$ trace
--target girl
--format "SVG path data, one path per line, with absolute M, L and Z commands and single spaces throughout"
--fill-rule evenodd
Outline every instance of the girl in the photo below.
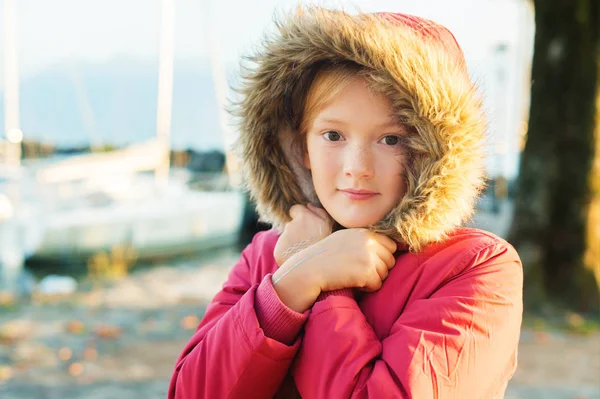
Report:
M 483 231 L 457 227 L 469 216 L 482 183 L 482 144 L 485 126 L 480 99 L 468 75 L 462 51 L 450 31 L 428 20 L 400 14 L 351 15 L 338 11 L 310 7 L 278 23 L 278 34 L 265 41 L 263 51 L 253 58 L 255 69 L 248 70 L 238 111 L 242 119 L 240 141 L 246 181 L 262 219 L 273 224 L 274 229 L 256 234 L 209 307 L 198 329 L 178 359 L 169 392 L 169 398 L 501 398 L 515 369 L 522 310 L 522 268 L 517 254 L 506 241 Z

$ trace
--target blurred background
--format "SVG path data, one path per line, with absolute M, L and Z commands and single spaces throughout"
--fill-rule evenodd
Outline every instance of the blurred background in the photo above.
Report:
M 273 13 L 294 10 L 297 0 L 176 0 L 53 0 L 4 0 L 0 2 L 0 76 L 0 302 L 0 398 L 132 398 L 165 397 L 174 362 L 202 317 L 205 306 L 212 298 L 254 233 L 269 226 L 257 224 L 254 208 L 240 188 L 240 175 L 231 145 L 238 135 L 223 106 L 236 95 L 228 89 L 237 82 L 241 55 L 249 53 L 272 24 Z M 597 2 L 574 2 L 511 0 L 423 0 L 358 0 L 351 2 L 320 1 L 318 5 L 349 10 L 403 12 L 435 20 L 452 30 L 465 53 L 469 70 L 483 92 L 489 123 L 487 170 L 490 180 L 470 224 L 500 235 L 516 246 L 524 262 L 526 305 L 517 373 L 509 385 L 508 398 L 600 398 L 600 336 L 598 287 L 600 279 L 600 168 L 598 92 L 600 25 Z

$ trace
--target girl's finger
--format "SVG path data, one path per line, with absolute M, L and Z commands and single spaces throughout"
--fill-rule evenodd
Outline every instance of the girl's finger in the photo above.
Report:
M 392 253 L 396 252 L 397 248 L 397 243 L 393 240 L 387 236 L 376 232 L 375 237 L 380 244 L 382 245 Z
M 381 255 L 381 260 L 384 262 L 388 269 L 390 269 L 394 267 L 396 263 L 396 260 L 392 252 L 386 251 L 384 251 L 385 253 Z
M 381 260 L 383 261 L 377 263 L 376 270 L 377 272 L 382 281 L 383 281 L 387 278 L 389 271 L 388 265 L 387 265 L 385 261 Z

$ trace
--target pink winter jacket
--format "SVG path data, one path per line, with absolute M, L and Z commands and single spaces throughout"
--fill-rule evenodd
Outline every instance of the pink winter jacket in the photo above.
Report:
M 359 293 L 348 289 L 322 294 L 312 308 L 303 314 L 296 313 L 281 303 L 270 281 L 277 267 L 272 253 L 279 235 L 275 230 L 258 233 L 231 271 L 227 280 L 208 308 L 202 322 L 179 358 L 170 385 L 168 397 L 172 399 L 221 398 L 501 398 L 516 367 L 522 308 L 522 268 L 518 255 L 509 243 L 493 235 L 476 229 L 458 228 L 443 242 L 426 246 L 420 253 L 397 251 L 395 265 L 379 292 Z

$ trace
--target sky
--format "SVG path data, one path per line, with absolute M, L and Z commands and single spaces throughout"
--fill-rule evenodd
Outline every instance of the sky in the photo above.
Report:
M 46 66 L 74 58 L 95 61 L 105 60 L 120 55 L 157 57 L 161 0 L 12 0 L 16 3 L 19 25 L 20 72 L 25 76 Z M 357 8 L 366 11 L 388 11 L 409 13 L 432 19 L 446 26 L 454 33 L 470 61 L 475 64 L 489 55 L 490 44 L 502 42 L 513 45 L 518 41 L 515 23 L 522 0 L 456 0 L 452 1 L 434 0 L 369 0 L 339 1 L 304 1 L 303 4 L 316 4 L 350 10 Z M 205 43 L 203 21 L 205 12 L 212 16 L 214 30 L 227 63 L 236 63 L 240 55 L 250 50 L 270 23 L 275 12 L 293 9 L 299 2 L 295 0 L 175 0 L 176 12 L 175 55 L 182 58 L 196 58 L 205 54 Z
M 13 0 L 17 7 L 19 66 L 21 80 L 33 75 L 46 68 L 75 61 L 97 63 L 124 56 L 156 60 L 158 53 L 161 0 Z M 519 121 L 517 115 L 524 104 L 512 100 L 522 94 L 524 70 L 530 53 L 533 30 L 532 14 L 526 0 L 379 0 L 329 1 L 302 1 L 302 3 L 349 10 L 402 12 L 428 18 L 444 25 L 452 31 L 463 49 L 471 72 L 480 84 L 487 97 L 495 130 L 514 130 Z M 205 56 L 207 40 L 215 41 L 218 48 L 222 49 L 221 56 L 229 68 L 236 68 L 240 55 L 249 53 L 265 31 L 271 26 L 274 13 L 292 10 L 299 4 L 298 0 L 175 0 L 175 60 L 194 60 Z M 500 92 L 497 82 L 497 62 L 503 63 L 507 75 Z M 508 50 L 503 59 L 494 51 L 498 44 L 505 44 Z M 204 22 L 206 18 L 213 22 L 212 27 L 214 34 L 207 38 Z M 501 109 L 501 122 L 494 122 L 498 117 L 495 108 Z M 0 19 L 5 9 L 0 1 Z M 0 60 L 4 52 L 0 43 Z M 527 21 L 524 28 L 520 19 Z M 0 72 L 4 70 L 0 61 Z M 0 80 L 0 91 L 4 84 Z

